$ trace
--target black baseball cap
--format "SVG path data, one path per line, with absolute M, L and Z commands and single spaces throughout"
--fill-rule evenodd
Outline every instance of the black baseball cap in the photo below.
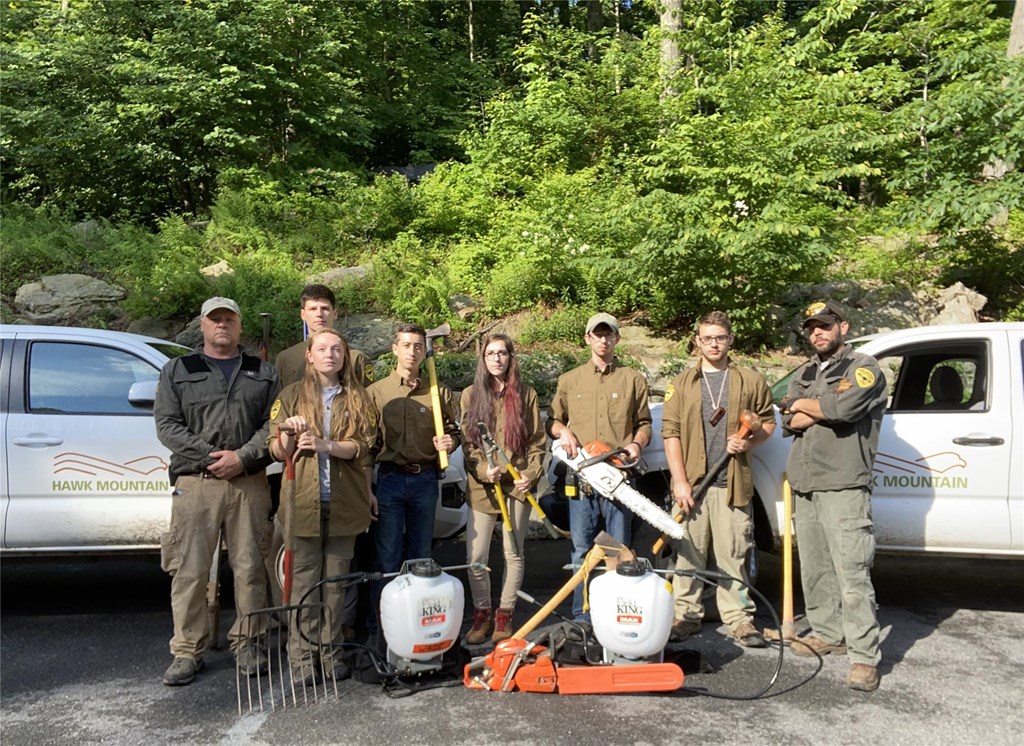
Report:
M 829 325 L 846 321 L 846 315 L 836 303 L 832 301 L 816 301 L 807 307 L 802 314 L 804 318 L 802 324 L 804 328 L 810 323 L 815 321 Z

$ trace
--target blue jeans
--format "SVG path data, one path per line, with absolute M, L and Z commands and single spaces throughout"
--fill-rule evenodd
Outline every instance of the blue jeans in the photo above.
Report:
M 429 471 L 417 474 L 409 474 L 395 471 L 378 474 L 376 493 L 378 504 L 378 521 L 376 529 L 376 570 L 387 573 L 399 571 L 404 560 L 430 557 L 438 491 L 438 483 L 435 472 Z M 381 592 L 386 581 L 374 581 L 371 587 L 371 603 L 375 615 L 379 613 L 379 603 Z
M 628 545 L 631 539 L 630 528 L 632 513 L 618 503 L 595 494 L 589 497 L 581 495 L 578 499 L 568 500 L 570 529 L 572 542 L 571 560 L 573 565 L 582 565 L 586 554 L 592 547 L 598 532 L 599 520 L 603 516 L 605 531 L 618 541 Z M 590 621 L 588 612 L 584 614 L 584 586 L 581 582 L 574 590 L 572 611 L 574 619 L 578 621 Z

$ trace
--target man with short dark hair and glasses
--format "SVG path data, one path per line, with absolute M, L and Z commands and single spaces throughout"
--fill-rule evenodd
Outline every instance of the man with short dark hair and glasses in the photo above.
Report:
M 752 499 L 754 490 L 748 451 L 769 438 L 775 428 L 771 392 L 763 376 L 751 369 L 738 367 L 728 356 L 734 339 L 729 318 L 721 311 L 710 311 L 698 321 L 695 343 L 700 356 L 699 364 L 679 374 L 668 387 L 663 407 L 662 433 L 671 476 L 674 513 L 684 513 L 684 539 L 673 543 L 676 570 L 707 569 L 709 549 L 713 549 L 717 570 L 749 583 L 745 560 L 753 549 Z M 735 582 L 717 588 L 717 602 L 721 620 L 727 625 L 733 638 L 746 647 L 766 647 L 766 642 L 753 623 L 755 606 L 747 587 Z M 673 638 L 679 642 L 701 631 L 704 608 L 701 600 L 704 584 L 694 577 L 677 575 L 672 578 L 675 603 Z M 715 478 L 698 504 L 693 499 L 693 486 L 708 478 L 709 467 L 718 462 L 729 453 L 728 465 Z M 751 410 L 759 419 L 762 426 L 746 439 L 737 435 L 742 410 Z

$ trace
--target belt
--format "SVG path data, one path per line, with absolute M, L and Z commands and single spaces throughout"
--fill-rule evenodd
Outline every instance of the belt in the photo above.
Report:
M 197 472 L 188 472 L 179 474 L 179 476 L 190 476 L 202 479 L 217 480 L 221 479 L 207 470 L 205 469 Z
M 379 470 L 381 473 L 398 472 L 408 474 L 413 474 L 430 473 L 436 471 L 436 465 L 434 461 L 423 462 L 419 462 L 408 464 L 399 464 L 395 462 L 383 461 L 379 465 Z

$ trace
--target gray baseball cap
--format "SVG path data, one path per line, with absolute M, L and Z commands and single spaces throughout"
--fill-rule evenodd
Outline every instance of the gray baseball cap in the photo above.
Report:
M 228 310 L 233 312 L 241 318 L 241 313 L 238 305 L 233 299 L 218 296 L 209 298 L 203 303 L 200 316 L 205 317 L 209 315 L 214 311 L 220 309 Z
M 608 326 L 615 334 L 619 334 L 619 324 L 615 317 L 606 313 L 597 313 L 589 318 L 586 327 L 586 334 L 590 334 L 596 327 L 603 325 Z

